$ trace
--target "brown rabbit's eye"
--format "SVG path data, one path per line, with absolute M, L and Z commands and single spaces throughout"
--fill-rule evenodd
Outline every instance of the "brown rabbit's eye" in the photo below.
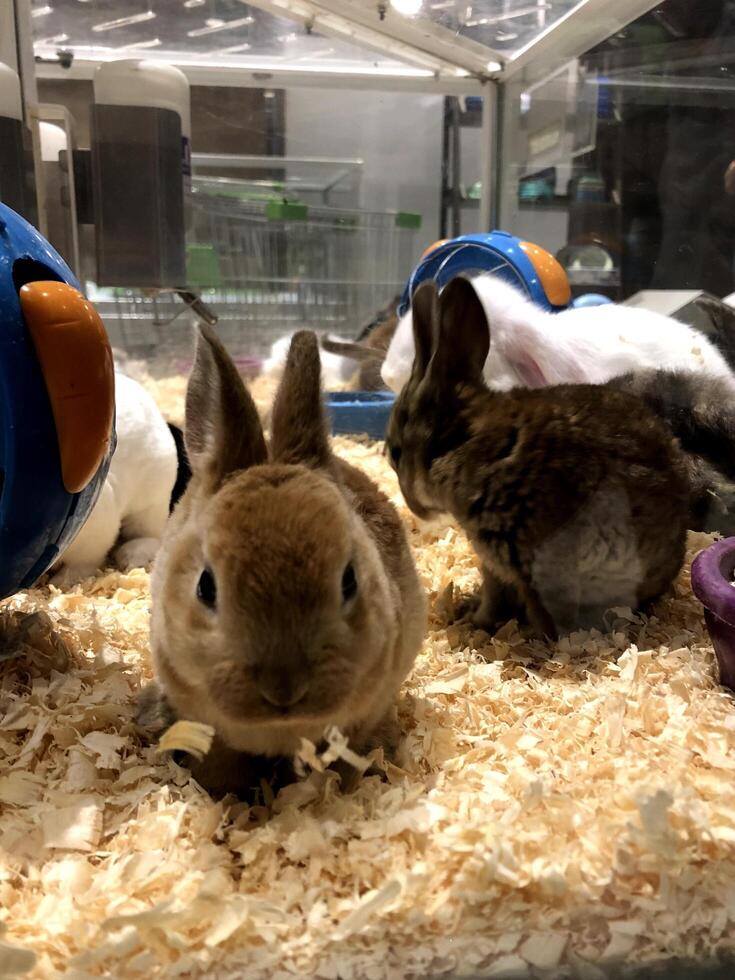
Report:
M 390 446 L 389 451 L 392 463 L 396 466 L 398 465 L 401 458 L 402 452 L 401 447 L 394 444 Z
M 357 591 L 357 582 L 353 564 L 349 563 L 344 570 L 342 578 L 342 595 L 343 603 L 346 603 L 353 599 Z
M 213 609 L 216 605 L 217 592 L 215 579 L 210 570 L 204 569 L 201 574 L 197 584 L 197 598 L 207 607 Z

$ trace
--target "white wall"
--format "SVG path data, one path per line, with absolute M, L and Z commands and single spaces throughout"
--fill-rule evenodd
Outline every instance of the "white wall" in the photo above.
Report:
M 366 209 L 415 211 L 422 214 L 423 222 L 419 237 L 428 244 L 438 237 L 441 160 L 442 100 L 439 96 L 399 93 L 330 91 L 321 89 L 288 89 L 286 100 L 286 154 L 294 156 L 326 156 L 362 158 L 364 163 L 361 187 L 361 206 Z

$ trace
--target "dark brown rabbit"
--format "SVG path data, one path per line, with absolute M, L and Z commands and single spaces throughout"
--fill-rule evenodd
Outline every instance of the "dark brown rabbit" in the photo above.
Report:
M 718 531 L 726 535 L 735 534 L 735 403 L 732 386 L 713 375 L 683 371 L 643 370 L 620 376 L 607 382 L 608 387 L 636 395 L 662 420 L 677 439 L 684 452 L 691 492 L 690 530 Z
M 158 689 L 146 693 L 141 702 L 141 723 L 154 728 L 175 717 L 210 724 L 216 731 L 215 750 L 198 769 L 202 782 L 222 788 L 230 774 L 237 781 L 238 755 L 292 758 L 304 738 L 318 743 L 329 726 L 340 727 L 358 753 L 382 747 L 389 756 L 397 745 L 396 697 L 420 647 L 426 625 L 426 601 L 412 559 L 405 530 L 394 507 L 365 474 L 331 454 L 320 390 L 320 361 L 316 335 L 303 331 L 294 335 L 272 413 L 271 442 L 267 449 L 256 407 L 226 351 L 211 328 L 201 326 L 195 361 L 187 392 L 185 440 L 193 477 L 167 526 L 152 578 L 151 646 Z
M 474 622 L 490 629 L 520 608 L 535 631 L 552 637 L 570 628 L 600 624 L 604 610 L 616 605 L 639 607 L 665 593 L 683 563 L 689 503 L 687 478 L 681 451 L 660 421 L 633 395 L 593 385 L 564 385 L 535 390 L 517 389 L 502 393 L 489 391 L 481 374 L 491 343 L 486 314 L 471 282 L 460 277 L 447 285 L 439 298 L 433 283 L 422 284 L 413 297 L 413 324 L 416 353 L 411 377 L 395 404 L 388 430 L 387 447 L 407 504 L 419 517 L 449 511 L 465 529 L 482 562 L 483 588 Z

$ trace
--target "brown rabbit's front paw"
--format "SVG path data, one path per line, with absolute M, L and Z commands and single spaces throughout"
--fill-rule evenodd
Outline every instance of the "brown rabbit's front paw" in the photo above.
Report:
M 255 756 L 230 748 L 216 735 L 211 747 L 205 758 L 199 761 L 190 756 L 183 761 L 197 783 L 215 799 L 232 794 L 250 805 L 262 801 L 262 783 L 267 783 L 275 797 L 281 788 L 294 781 L 295 775 L 293 765 L 289 759 Z
M 135 716 L 135 723 L 140 728 L 151 734 L 161 734 L 177 720 L 175 712 L 169 703 L 162 689 L 156 682 L 152 682 L 143 688 L 138 695 Z
M 516 589 L 512 585 L 499 581 L 489 569 L 483 568 L 483 579 L 480 591 L 475 600 L 475 607 L 469 613 L 469 620 L 474 627 L 483 630 L 492 635 L 503 625 L 512 619 L 523 620 L 525 610 L 519 599 Z
M 348 762 L 342 759 L 338 759 L 329 766 L 329 769 L 337 773 L 340 781 L 340 788 L 342 792 L 348 794 L 354 792 L 358 785 L 364 774 L 357 769 Z
M 491 636 L 508 620 L 498 616 L 488 616 L 481 606 L 478 606 L 467 618 L 470 624 L 477 630 L 482 630 Z
M 402 737 L 401 729 L 398 721 L 396 707 L 392 706 L 374 728 L 366 732 L 353 733 L 349 738 L 350 748 L 358 754 L 364 757 L 377 749 L 381 749 L 386 760 L 391 761 L 395 760 Z M 382 779 L 387 779 L 384 770 L 377 764 L 369 766 L 363 773 L 349 763 L 339 758 L 329 767 L 339 775 L 342 791 L 348 793 L 353 791 L 364 776 L 378 776 Z

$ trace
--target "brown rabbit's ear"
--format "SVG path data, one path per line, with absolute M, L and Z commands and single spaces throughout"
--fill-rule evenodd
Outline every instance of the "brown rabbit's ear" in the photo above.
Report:
M 312 331 L 298 331 L 292 338 L 283 375 L 273 406 L 271 422 L 271 448 L 274 461 L 289 464 L 300 464 L 315 468 L 328 466 L 331 460 L 331 454 L 321 390 L 321 365 L 317 337 Z
M 193 473 L 217 486 L 231 473 L 267 461 L 267 450 L 257 409 L 235 366 L 214 330 L 210 326 L 201 325 L 198 331 L 195 360 L 186 393 L 185 423 L 185 445 Z
M 412 373 L 412 378 L 418 382 L 425 374 L 437 344 L 439 316 L 438 294 L 436 286 L 433 280 L 426 280 L 418 286 L 413 295 L 411 303 L 413 332 L 415 348 L 415 352 Z
M 457 276 L 446 285 L 439 298 L 439 313 L 438 346 L 431 367 L 432 377 L 443 378 L 452 384 L 458 381 L 478 381 L 482 379 L 484 365 L 490 349 L 490 330 L 486 313 L 471 281 L 463 276 Z

